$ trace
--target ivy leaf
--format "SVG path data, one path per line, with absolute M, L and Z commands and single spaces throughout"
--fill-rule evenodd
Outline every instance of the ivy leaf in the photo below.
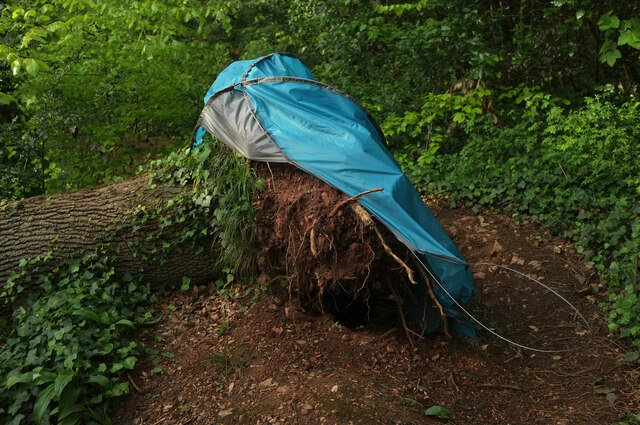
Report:
M 21 67 L 21 63 L 19 59 L 17 59 L 13 61 L 12 66 L 12 74 L 15 76 L 17 76 L 20 71 Z
M 6 105 L 16 101 L 16 100 L 14 97 L 4 93 L 0 92 L 0 105 Z
M 77 359 L 77 353 L 72 353 L 66 357 L 63 363 L 64 366 L 69 369 L 73 368 L 75 360 Z
M 618 17 L 612 14 L 613 11 L 610 11 L 603 15 L 598 22 L 599 30 L 604 31 L 611 29 L 615 29 L 619 27 L 620 21 Z
M 71 273 L 76 273 L 78 272 L 80 268 L 80 264 L 79 263 L 75 263 L 71 265 L 69 269 Z
M 116 384 L 111 391 L 111 395 L 117 397 L 123 394 L 127 394 L 129 391 L 129 386 L 127 382 L 123 382 Z
M 184 277 L 183 275 L 182 281 L 181 290 L 185 291 L 189 290 L 190 286 L 190 280 L 188 277 Z
M 137 360 L 137 358 L 133 356 L 129 357 L 127 357 L 122 363 L 125 368 L 128 369 L 133 369 Z
M 440 419 L 450 419 L 452 416 L 451 412 L 446 408 L 442 406 L 435 405 L 425 410 L 424 414 L 427 416 L 432 416 L 436 417 Z
M 35 422 L 38 424 L 42 423 L 43 417 L 49 406 L 49 405 L 55 394 L 55 384 L 51 384 L 41 391 L 40 392 L 34 404 L 34 410 L 33 414 Z
M 14 385 L 18 383 L 25 383 L 33 380 L 31 373 L 20 374 L 20 373 L 14 370 L 8 373 L 6 381 L 6 388 L 10 388 Z

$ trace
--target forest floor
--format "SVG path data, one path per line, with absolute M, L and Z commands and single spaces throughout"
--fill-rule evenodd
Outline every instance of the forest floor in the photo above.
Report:
M 448 338 L 441 333 L 410 341 L 398 319 L 378 319 L 372 310 L 369 324 L 357 318 L 340 323 L 330 315 L 309 315 L 300 310 L 281 286 L 244 287 L 240 283 L 224 294 L 206 290 L 179 292 L 159 301 L 155 308 L 165 319 L 139 336 L 149 354 L 130 375 L 131 394 L 117 403 L 113 417 L 115 425 L 299 424 L 616 424 L 626 412 L 640 412 L 639 363 L 624 359 L 631 347 L 609 332 L 599 303 L 608 297 L 594 272 L 575 255 L 569 245 L 529 223 L 514 225 L 511 219 L 487 210 L 477 215 L 464 208 L 451 208 L 442 201 L 426 200 L 431 209 L 470 263 L 484 261 L 513 267 L 549 285 L 573 303 L 589 322 L 590 330 L 570 307 L 531 281 L 515 273 L 492 266 L 472 266 L 477 295 L 469 308 L 483 323 L 518 343 L 554 352 L 533 352 L 504 342 L 479 328 L 477 340 L 458 335 Z M 440 418 L 426 413 L 451 413 L 450 419 Z

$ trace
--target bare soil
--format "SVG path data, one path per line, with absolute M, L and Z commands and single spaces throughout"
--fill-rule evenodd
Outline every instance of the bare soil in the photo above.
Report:
M 321 183 L 311 191 L 301 174 L 271 168 L 267 177 L 269 189 L 255 200 L 261 209 L 260 222 L 261 265 L 263 272 L 258 286 L 235 285 L 220 292 L 214 284 L 175 294 L 160 301 L 154 308 L 165 319 L 139 336 L 149 354 L 130 375 L 131 394 L 115 405 L 114 424 L 394 424 L 616 424 L 626 412 L 640 411 L 639 365 L 623 359 L 630 346 L 609 333 L 599 303 L 608 297 L 594 272 L 573 253 L 569 245 L 528 222 L 515 226 L 511 219 L 487 210 L 478 215 L 465 208 L 452 208 L 440 199 L 425 200 L 470 263 L 486 262 L 514 268 L 550 286 L 576 306 L 589 323 L 589 329 L 572 309 L 548 291 L 518 273 L 491 265 L 473 265 L 477 296 L 468 308 L 481 322 L 507 338 L 538 349 L 559 351 L 545 353 L 525 350 L 501 340 L 479 327 L 476 340 L 459 335 L 448 338 L 440 333 L 419 339 L 404 332 L 395 304 L 375 284 L 391 278 L 404 285 L 407 281 L 397 263 L 388 257 L 367 228 L 357 226 L 351 210 L 345 207 L 328 216 L 344 198 Z M 451 419 L 440 419 L 424 414 L 432 406 L 443 406 L 451 412 Z M 313 227 L 315 240 L 312 247 L 310 234 Z M 396 243 L 393 251 L 402 252 Z

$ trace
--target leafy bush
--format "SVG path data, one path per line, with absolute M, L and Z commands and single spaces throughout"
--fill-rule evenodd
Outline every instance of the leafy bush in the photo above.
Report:
M 73 0 L 33 1 L 17 0 L 0 6 L 0 107 L 5 104 L 8 119 L 0 118 L 0 134 L 6 129 L 11 130 L 0 153 L 0 171 L 31 176 L 29 180 L 15 176 L 7 182 L 0 177 L 0 196 L 8 198 L 73 190 L 133 175 L 140 164 L 170 152 L 189 134 L 202 106 L 202 98 L 212 80 L 231 61 L 229 44 L 221 39 L 231 32 L 231 19 L 238 9 L 239 2 L 221 1 L 187 2 L 172 0 L 162 2 L 117 0 L 108 3 L 90 0 Z M 26 191 L 19 190 L 16 179 L 29 184 Z
M 497 120 L 496 116 L 490 112 L 491 97 L 491 91 L 485 88 L 481 81 L 467 81 L 462 78 L 449 92 L 442 94 L 429 93 L 424 98 L 424 103 L 419 111 L 406 111 L 402 117 L 391 113 L 380 126 L 384 133 L 390 146 L 400 151 L 405 151 L 410 154 L 418 152 L 418 165 L 426 165 L 433 161 L 437 152 L 442 148 L 442 152 L 448 153 L 458 151 L 464 144 L 467 132 L 474 129 L 478 124 Z M 463 88 L 462 93 L 456 93 L 453 88 L 458 89 Z
M 578 250 L 599 273 L 610 289 L 610 330 L 620 330 L 621 336 L 632 338 L 635 345 L 640 349 L 640 315 L 638 265 L 640 253 L 640 165 L 638 161 L 640 133 L 640 104 L 634 102 L 617 105 L 597 97 L 585 99 L 582 108 L 572 110 L 557 106 L 558 102 L 551 102 L 534 114 L 530 107 L 519 123 L 503 127 L 477 126 L 460 152 L 447 155 L 440 155 L 430 164 L 405 161 L 409 173 L 419 185 L 429 190 L 444 193 L 475 208 L 483 205 L 501 208 L 509 212 L 518 220 L 525 217 L 537 220 L 553 231 L 576 242 Z

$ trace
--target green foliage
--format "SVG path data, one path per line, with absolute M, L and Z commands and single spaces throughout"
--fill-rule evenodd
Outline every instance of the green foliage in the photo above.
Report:
M 108 400 L 129 392 L 126 371 L 134 367 L 141 352 L 131 331 L 150 322 L 151 314 L 142 308 L 155 298 L 144 276 L 144 269 L 162 264 L 171 253 L 188 248 L 198 253 L 211 249 L 212 238 L 215 253 L 221 252 L 218 264 L 226 279 L 224 287 L 228 286 L 236 273 L 244 278 L 250 278 L 255 266 L 253 211 L 249 196 L 260 184 L 242 158 L 214 142 L 202 145 L 191 154 L 185 151 L 170 155 L 166 160 L 154 162 L 151 166 L 151 187 L 192 187 L 191 191 L 185 189 L 158 208 L 137 207 L 132 209 L 128 222 L 119 221 L 108 227 L 95 251 L 78 257 L 72 255 L 55 264 L 51 254 L 21 261 L 20 269 L 13 273 L 0 294 L 1 299 L 21 305 L 3 328 L 7 341 L 0 349 L 0 407 L 0 422 L 48 424 L 56 420 L 62 424 L 109 423 L 106 409 Z M 110 243 L 114 236 L 124 233 L 134 236 L 127 247 L 144 261 L 145 267 L 134 275 L 114 269 L 113 261 L 120 249 Z M 134 238 L 141 227 L 152 223 L 156 225 L 142 240 Z M 217 329 L 220 335 L 229 331 L 229 324 L 224 319 Z M 188 288 L 190 280 L 185 276 L 177 285 Z M 162 353 L 166 357 L 173 353 Z
M 491 91 L 481 86 L 480 81 L 473 83 L 471 90 L 466 90 L 467 82 L 463 80 L 453 87 L 464 89 L 462 94 L 447 93 L 438 95 L 430 93 L 425 96 L 423 105 L 420 111 L 407 111 L 400 117 L 394 114 L 389 115 L 380 126 L 391 146 L 400 149 L 409 147 L 410 140 L 414 142 L 418 157 L 418 165 L 427 165 L 433 161 L 437 152 L 443 147 L 445 152 L 457 151 L 464 143 L 466 131 L 476 125 L 481 121 L 489 121 L 490 115 L 482 115 L 490 101 Z M 494 120 L 495 115 L 491 114 Z
M 533 99 L 524 101 L 530 111 L 522 113 L 520 122 L 507 127 L 480 126 L 473 132 L 460 152 L 440 156 L 428 166 L 407 162 L 407 169 L 420 186 L 447 194 L 476 208 L 482 205 L 499 207 L 508 211 L 518 220 L 525 217 L 538 220 L 551 230 L 575 241 L 578 250 L 600 274 L 610 289 L 610 329 L 619 331 L 621 336 L 631 338 L 640 349 L 640 315 L 638 265 L 640 253 L 640 167 L 638 160 L 640 130 L 637 125 L 640 119 L 639 103 L 626 103 L 619 106 L 599 98 L 586 98 L 581 109 L 569 110 L 556 105 L 560 102 L 533 95 L 548 105 L 540 110 Z
M 210 236 L 214 238 L 214 246 L 219 247 L 218 258 L 218 270 L 224 273 L 224 277 L 218 285 L 219 289 L 224 289 L 234 278 L 235 273 L 241 278 L 251 278 L 256 266 L 255 221 L 255 212 L 251 202 L 253 190 L 262 190 L 265 181 L 257 179 L 254 172 L 245 159 L 220 143 L 208 141 L 195 148 L 191 153 L 183 151 L 169 155 L 166 159 L 155 161 L 150 164 L 150 176 L 156 180 L 170 185 L 183 186 L 193 183 L 193 189 L 187 196 L 181 195 L 167 201 L 168 210 L 166 213 L 153 215 L 163 227 L 178 224 L 177 231 L 171 244 L 177 246 L 187 243 L 199 250 L 195 245 Z M 152 246 L 149 254 L 154 254 L 161 249 L 157 246 Z
M 452 415 L 450 411 L 446 408 L 438 405 L 435 405 L 425 410 L 424 414 L 427 416 L 435 417 L 441 419 L 451 419 Z
M 553 94 L 577 99 L 593 94 L 596 86 L 605 82 L 621 82 L 630 92 L 638 80 L 637 69 L 638 51 L 627 45 L 621 45 L 625 57 L 612 68 L 599 66 L 604 33 L 597 30 L 599 19 L 611 10 L 611 15 L 628 17 L 624 41 L 635 33 L 633 22 L 640 12 L 637 3 L 587 0 L 546 3 L 519 2 L 498 4 L 485 1 L 457 2 L 436 0 L 407 2 L 378 2 L 362 0 L 322 1 L 296 0 L 282 4 L 277 1 L 271 13 L 260 21 L 260 31 L 253 26 L 244 31 L 279 34 L 275 37 L 260 36 L 261 55 L 271 50 L 284 50 L 299 53 L 313 69 L 316 76 L 333 85 L 344 89 L 373 109 L 380 121 L 391 113 L 401 116 L 408 110 L 420 110 L 422 97 L 431 92 L 440 93 L 460 79 L 481 79 L 491 89 L 501 86 L 536 85 Z M 259 52 L 252 48 L 251 54 Z
M 369 107 L 379 121 L 413 119 L 410 114 L 425 115 L 422 107 L 430 93 L 441 93 L 461 79 L 482 81 L 495 93 L 502 87 L 540 87 L 546 92 L 575 100 L 594 94 L 596 86 L 605 83 L 621 84 L 628 93 L 633 93 L 638 82 L 640 11 L 635 2 L 579 0 L 548 3 L 500 3 L 478 0 L 463 3 L 440 0 L 382 3 L 371 0 L 252 0 L 241 2 L 227 0 L 171 1 L 20 0 L 0 7 L 0 109 L 5 120 L 0 126 L 5 146 L 0 152 L 0 197 L 9 198 L 70 190 L 131 175 L 139 164 L 167 152 L 191 129 L 201 105 L 201 97 L 220 70 L 234 59 L 255 57 L 277 51 L 299 53 L 318 78 L 349 92 Z M 458 129 L 442 137 L 461 140 L 465 135 Z M 457 111 L 456 120 L 469 119 L 469 112 Z M 448 132 L 444 126 L 431 132 L 435 136 Z M 458 148 L 464 143 L 458 140 L 448 146 Z M 601 68 L 601 60 L 614 66 Z M 405 144 L 397 137 L 393 146 Z M 411 136 L 406 145 L 418 142 Z
M 618 425 L 635 425 L 640 424 L 640 413 L 636 414 L 628 414 L 624 420 L 618 423 Z
M 231 29 L 231 18 L 237 9 L 238 2 L 220 1 L 186 2 L 175 0 L 165 2 L 116 0 L 110 2 L 55 0 L 57 1 L 17 1 L 0 8 L 0 62 L 5 62 L 8 68 L 0 68 L 0 78 L 11 83 L 0 87 L 3 103 L 15 103 L 11 111 L 12 131 L 0 156 L 0 172 L 30 173 L 32 182 L 25 193 L 14 190 L 18 183 L 17 177 L 0 179 L 0 196 L 7 197 L 71 190 L 132 175 L 140 162 L 167 152 L 175 147 L 174 138 L 181 140 L 191 129 L 201 107 L 201 99 L 208 86 L 229 59 L 229 44 L 220 41 Z M 25 160 L 14 158 L 16 154 L 26 156 Z
M 617 16 L 612 14 L 614 11 L 609 11 L 600 17 L 598 24 L 599 29 L 604 33 L 605 39 L 600 50 L 600 61 L 612 66 L 622 57 L 621 52 L 617 46 L 628 46 L 634 49 L 640 49 L 640 17 L 634 17 L 630 19 L 620 20 Z
M 216 333 L 219 335 L 223 335 L 227 333 L 228 333 L 231 328 L 231 327 L 226 318 L 223 318 L 219 325 L 216 328 Z
M 17 311 L 12 320 L 13 327 L 0 351 L 0 374 L 4 389 L 0 393 L 0 405 L 7 407 L 0 410 L 0 419 L 7 421 L 13 418 L 15 424 L 24 423 L 48 424 L 56 417 L 59 424 L 108 423 L 101 405 L 106 399 L 127 393 L 129 389 L 124 372 L 134 367 L 140 349 L 130 334 L 133 327 L 146 321 L 151 317 L 138 307 L 150 299 L 149 286 L 131 275 L 117 277 L 105 252 L 96 252 L 79 258 L 69 257 L 44 274 L 40 271 L 51 263 L 50 255 L 22 262 L 20 269 L 12 275 L 0 296 L 12 301 L 28 283 L 29 289 L 26 301 Z

